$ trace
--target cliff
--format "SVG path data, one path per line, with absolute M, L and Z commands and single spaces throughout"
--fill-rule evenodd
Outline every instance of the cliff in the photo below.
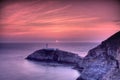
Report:
M 77 66 L 77 64 L 81 59 L 78 55 L 70 52 L 64 51 L 57 49 L 52 49 L 48 48 L 46 49 L 41 49 L 36 51 L 28 56 L 27 57 L 26 59 L 30 60 L 41 61 L 51 62 L 64 63 L 76 64 Z
M 81 76 L 76 80 L 120 80 L 120 31 L 118 32 L 117 33 L 113 35 L 109 38 L 104 41 L 99 45 L 93 49 L 92 49 L 89 51 L 87 56 L 85 56 L 85 58 L 83 60 L 81 65 L 78 66 L 83 67 L 83 71 L 81 72 Z

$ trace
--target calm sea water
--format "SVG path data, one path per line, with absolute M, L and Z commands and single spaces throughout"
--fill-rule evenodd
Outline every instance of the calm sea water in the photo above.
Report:
M 0 43 L 0 80 L 76 80 L 79 75 L 80 75 L 78 71 L 74 70 L 69 67 L 61 67 L 63 66 L 57 67 L 50 66 L 40 65 L 42 64 L 38 62 L 34 62 L 26 60 L 25 61 L 25 57 L 34 52 L 34 51 L 45 47 L 45 43 Z M 49 43 L 49 47 L 52 48 L 57 48 L 59 49 L 68 51 L 76 53 L 80 55 L 81 56 L 85 56 L 88 50 L 96 46 L 99 43 Z

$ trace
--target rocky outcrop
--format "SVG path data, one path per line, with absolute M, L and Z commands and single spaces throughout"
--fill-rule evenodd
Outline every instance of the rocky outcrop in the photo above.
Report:
M 104 41 L 99 45 L 93 49 L 89 51 L 87 56 L 83 59 L 82 65 L 78 65 L 81 67 L 83 67 L 83 71 L 81 72 L 81 76 L 76 80 L 120 80 L 120 31 L 118 32 L 106 40 Z
M 38 61 L 54 62 L 61 63 L 67 63 L 68 65 L 68 63 L 72 64 L 76 64 L 77 66 L 78 61 L 79 63 L 82 58 L 80 57 L 76 54 L 70 52 L 64 51 L 57 49 L 45 48 L 47 49 L 41 49 L 36 51 L 28 56 L 26 59 Z

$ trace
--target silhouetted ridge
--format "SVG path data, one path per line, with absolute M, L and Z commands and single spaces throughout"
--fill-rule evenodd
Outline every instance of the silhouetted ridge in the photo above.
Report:
M 118 40 L 119 39 L 120 41 L 120 31 L 118 31 L 118 32 L 114 34 L 106 40 L 104 41 L 114 40 Z

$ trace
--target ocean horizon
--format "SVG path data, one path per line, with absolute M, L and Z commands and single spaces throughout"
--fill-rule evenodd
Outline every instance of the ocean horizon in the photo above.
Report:
M 0 50 L 6 50 L 4 49 L 8 50 L 12 50 L 10 51 L 15 50 L 25 50 L 33 52 L 39 49 L 46 48 L 46 44 L 48 44 L 48 48 L 53 48 L 63 50 L 70 52 L 72 52 L 78 54 L 79 56 L 83 56 L 84 57 L 87 53 L 89 50 L 93 48 L 99 44 L 99 42 L 27 42 L 29 43 L 23 42 L 0 42 Z
M 0 70 L 0 80 L 75 80 L 79 77 L 80 73 L 77 71 L 73 69 L 66 67 L 65 67 L 59 66 L 61 67 L 45 66 L 41 65 L 39 62 L 35 62 L 29 61 L 25 59 L 27 56 L 35 51 L 46 47 L 46 43 L 0 43 L 0 65 L 1 63 Z M 98 45 L 98 43 L 88 43 L 90 42 L 84 43 L 77 42 L 75 43 L 62 43 L 56 42 L 54 43 L 48 43 L 48 48 L 56 48 L 62 50 L 63 50 L 77 54 L 80 56 L 84 57 L 87 53 L 89 50 Z

